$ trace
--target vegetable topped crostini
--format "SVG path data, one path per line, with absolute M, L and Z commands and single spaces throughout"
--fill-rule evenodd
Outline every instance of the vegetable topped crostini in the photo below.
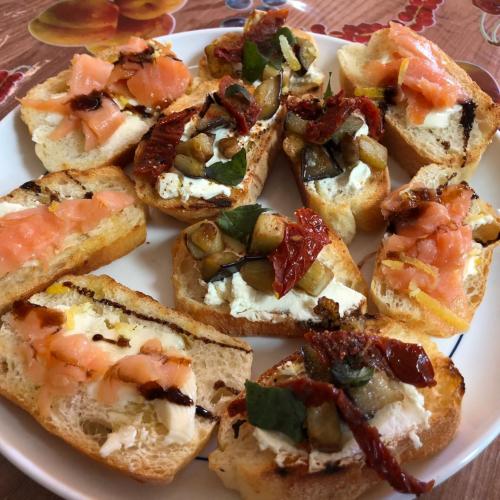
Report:
M 284 93 L 299 95 L 320 91 L 325 75 L 317 68 L 318 49 L 312 36 L 300 30 L 284 26 L 288 15 L 287 9 L 265 11 L 254 10 L 247 20 L 242 32 L 228 33 L 217 39 L 205 48 L 205 54 L 200 63 L 200 77 L 205 78 L 219 78 L 225 75 L 242 78 L 247 82 L 255 85 L 282 72 Z
M 214 221 L 202 221 L 185 229 L 178 238 L 173 250 L 173 281 L 176 305 L 181 310 L 209 324 L 216 325 L 223 331 L 235 335 L 268 335 L 295 336 L 303 334 L 308 324 L 321 321 L 315 310 L 319 297 L 326 297 L 338 302 L 341 316 L 366 307 L 366 287 L 359 270 L 341 239 L 329 229 L 320 217 L 310 209 L 302 208 L 294 212 L 298 221 L 294 222 L 281 215 L 270 212 L 258 205 L 246 205 L 229 211 L 225 211 Z
M 387 164 L 387 150 L 378 141 L 383 132 L 382 118 L 378 107 L 367 97 L 346 98 L 342 90 L 336 95 L 326 95 L 325 99 L 288 97 L 283 148 L 290 159 L 292 168 L 305 205 L 312 208 L 321 215 L 329 227 L 337 231 L 347 244 L 351 241 L 358 227 L 364 230 L 374 230 L 382 227 L 383 221 L 380 211 L 380 204 L 389 192 L 390 182 Z
M 216 80 L 203 81 L 192 93 L 179 100 L 166 110 L 147 138 L 137 147 L 134 170 L 139 197 L 148 204 L 154 206 L 180 220 L 191 222 L 217 215 L 221 209 L 254 202 L 261 192 L 266 179 L 270 162 L 274 155 L 280 142 L 284 109 L 281 103 L 281 75 L 277 74 L 255 88 L 229 76 Z

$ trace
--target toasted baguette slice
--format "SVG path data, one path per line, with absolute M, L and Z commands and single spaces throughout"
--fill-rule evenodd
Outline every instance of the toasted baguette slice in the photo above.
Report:
M 179 220 L 190 223 L 217 216 L 222 209 L 234 208 L 241 205 L 250 204 L 256 201 L 262 190 L 267 177 L 269 168 L 280 146 L 283 120 L 285 112 L 281 105 L 268 127 L 260 127 L 258 122 L 250 132 L 246 148 L 247 171 L 244 178 L 238 187 L 230 187 L 230 196 L 218 195 L 206 200 L 198 197 L 190 196 L 184 201 L 180 196 L 168 199 L 162 198 L 158 191 L 158 185 L 153 185 L 143 178 L 136 176 L 135 180 L 137 194 L 142 201 Z M 192 107 L 201 107 L 208 94 L 218 91 L 219 81 L 213 79 L 207 81 L 197 80 L 197 84 L 189 95 L 183 96 L 165 110 L 166 114 L 180 111 Z M 141 147 L 136 150 L 136 162 L 140 161 Z
M 105 219 L 87 233 L 69 235 L 63 243 L 63 246 L 44 263 L 36 260 L 30 261 L 15 271 L 10 272 L 0 277 L 0 285 L 3 291 L 0 301 L 0 312 L 5 310 L 13 301 L 22 299 L 44 288 L 59 277 L 68 273 L 83 273 L 92 271 L 128 253 L 145 241 L 146 233 L 145 211 L 142 204 L 137 199 L 133 204 Z M 123 191 L 135 197 L 134 186 L 120 168 L 111 166 L 83 171 L 67 171 L 48 174 L 37 180 L 28 182 L 9 194 L 0 198 L 0 203 L 15 204 L 17 209 L 30 208 L 41 204 L 46 205 L 67 199 L 80 199 L 91 196 L 92 193 L 102 191 Z
M 274 452 L 268 450 L 262 451 L 253 433 L 253 427 L 244 420 L 239 426 L 239 434 L 236 439 L 233 424 L 243 416 L 230 417 L 226 411 L 222 417 L 218 435 L 218 449 L 209 455 L 209 468 L 219 476 L 227 488 L 237 490 L 244 499 L 258 498 L 264 500 L 286 498 L 291 500 L 307 498 L 324 499 L 355 499 L 382 481 L 375 472 L 367 466 L 362 457 L 358 461 L 336 466 L 323 472 L 309 473 L 303 468 L 281 468 L 276 464 Z M 417 390 L 424 398 L 425 409 L 431 412 L 428 428 L 421 428 L 416 431 L 423 446 L 416 448 L 409 435 L 403 434 L 390 443 L 391 452 L 401 464 L 433 455 L 448 445 L 456 432 L 460 419 L 461 403 L 465 388 L 463 378 L 450 359 L 441 354 L 435 345 L 426 338 L 408 330 L 401 324 L 381 316 L 366 323 L 374 333 L 395 338 L 404 342 L 419 343 L 424 347 L 434 367 L 437 386 Z M 262 385 L 272 385 L 276 377 L 283 368 L 288 372 L 302 356 L 296 353 L 262 374 L 258 381 Z
M 390 181 L 388 168 L 378 169 L 370 169 L 370 175 L 366 181 L 352 189 L 349 184 L 351 172 L 355 169 L 347 170 L 335 178 L 340 186 L 334 196 L 324 196 L 316 189 L 309 189 L 303 179 L 302 170 L 302 153 L 305 143 L 302 137 L 290 132 L 286 132 L 282 147 L 290 160 L 290 164 L 298 186 L 304 205 L 311 208 L 319 214 L 332 230 L 336 231 L 346 244 L 350 244 L 358 229 L 365 231 L 374 231 L 381 228 L 383 224 L 383 220 L 380 210 L 380 204 L 390 191 Z
M 230 47 L 236 46 L 243 47 L 243 33 L 247 31 L 250 26 L 266 16 L 266 12 L 256 9 L 251 13 L 246 22 L 243 31 L 233 32 L 227 33 L 219 37 L 206 47 L 204 53 L 199 62 L 199 76 L 203 79 L 220 78 L 227 74 L 237 77 L 241 77 L 241 62 L 229 62 L 214 56 L 214 48 L 219 45 Z M 282 66 L 284 80 L 283 85 L 283 90 L 285 94 L 290 94 L 298 96 L 306 94 L 320 95 L 325 76 L 317 67 L 317 59 L 319 55 L 318 47 L 312 35 L 296 28 L 288 27 L 296 39 L 305 40 L 311 45 L 312 51 L 316 52 L 316 57 L 307 71 L 303 74 L 292 72 L 286 60 Z
M 462 68 L 433 43 L 429 42 L 444 62 L 446 71 L 455 78 L 477 106 L 473 125 L 468 143 L 464 142 L 464 131 L 460 122 L 462 113 L 454 113 L 447 128 L 424 128 L 408 125 L 406 118 L 406 104 L 389 105 L 385 117 L 386 130 L 383 141 L 392 156 L 413 176 L 421 167 L 431 163 L 451 165 L 458 169 L 461 179 L 467 179 L 471 177 L 482 155 L 500 124 L 500 108 L 468 75 Z M 348 94 L 353 94 L 355 87 L 372 86 L 364 73 L 364 67 L 367 62 L 383 56 L 387 51 L 389 29 L 381 29 L 372 36 L 367 46 L 359 43 L 347 44 L 338 51 L 341 84 Z
M 200 261 L 195 259 L 186 245 L 188 228 L 179 235 L 172 248 L 173 264 L 173 272 L 172 279 L 176 307 L 196 319 L 211 325 L 225 333 L 238 336 L 273 336 L 292 337 L 301 336 L 307 329 L 307 322 L 294 320 L 289 313 L 277 313 L 272 315 L 272 320 L 252 320 L 245 317 L 231 315 L 229 302 L 218 305 L 207 305 L 204 300 L 208 290 L 207 283 L 202 280 L 200 268 Z M 367 294 L 367 288 L 360 271 L 342 240 L 335 232 L 330 232 L 331 243 L 322 249 L 318 260 L 332 271 L 335 281 L 363 295 Z M 362 311 L 366 310 L 366 301 L 362 300 L 360 306 Z
M 469 214 L 465 219 L 465 223 L 471 225 L 473 240 L 473 248 L 466 264 L 472 266 L 472 272 L 466 272 L 464 279 L 464 286 L 470 307 L 465 308 L 458 306 L 451 309 L 458 319 L 469 324 L 485 293 L 489 269 L 494 249 L 498 244 L 500 232 L 500 217 L 492 206 L 480 199 L 473 199 Z M 408 294 L 397 291 L 388 286 L 381 271 L 382 261 L 379 249 L 371 285 L 370 295 L 380 312 L 400 321 L 407 323 L 409 328 L 416 328 L 419 332 L 438 337 L 448 337 L 465 330 L 452 322 L 444 320 L 442 315 L 422 305 Z M 410 186 L 423 186 L 435 189 L 448 184 L 457 184 L 459 179 L 454 168 L 440 165 L 430 165 L 421 169 L 411 181 Z
M 49 413 L 41 412 L 38 400 L 42 386 L 33 382 L 21 353 L 23 342 L 21 335 L 12 328 L 12 312 L 2 318 L 3 323 L 0 332 L 0 355 L 2 367 L 0 393 L 28 412 L 45 428 L 88 456 L 141 481 L 170 482 L 178 471 L 189 463 L 205 445 L 216 424 L 216 420 L 192 415 L 195 420 L 193 437 L 190 441 L 165 443 L 170 430 L 161 423 L 153 405 L 140 396 L 134 385 L 129 387 L 137 397 L 123 400 L 123 394 L 113 406 L 98 402 L 97 391 L 87 390 L 88 383 L 82 381 L 73 395 L 53 396 Z M 163 306 L 148 296 L 128 289 L 106 276 L 66 276 L 46 291 L 29 298 L 30 303 L 66 311 L 66 319 L 75 311 L 92 311 L 91 323 L 83 322 L 77 333 L 84 334 L 91 344 L 113 354 L 113 362 L 138 353 L 141 346 L 149 339 L 161 340 L 164 350 L 173 334 L 186 347 L 181 353 L 192 360 L 191 364 L 196 380 L 196 403 L 217 417 L 228 398 L 219 388 L 227 386 L 233 391 L 242 389 L 244 380 L 249 376 L 252 357 L 252 350 L 245 342 L 230 338 L 177 312 Z M 118 332 L 113 333 L 113 325 L 118 319 L 121 334 L 128 338 L 131 347 L 119 348 L 108 343 L 89 341 L 101 325 L 107 324 L 104 338 L 117 338 Z M 122 441 L 112 446 L 113 437 L 122 437 Z M 172 419 L 184 417 L 172 410 Z M 139 336 L 138 343 L 134 341 L 134 334 Z M 91 383 L 100 383 L 99 378 Z

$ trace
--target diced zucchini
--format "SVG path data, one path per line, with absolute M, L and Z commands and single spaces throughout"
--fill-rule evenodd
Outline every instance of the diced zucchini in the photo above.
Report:
M 333 278 L 333 272 L 327 267 L 317 260 L 315 260 L 306 273 L 298 282 L 296 285 L 307 293 L 313 296 L 318 296 Z
M 222 233 L 222 237 L 225 247 L 226 250 L 229 250 L 241 255 L 245 255 L 246 248 L 245 244 L 244 244 L 238 240 L 224 233 Z
M 299 60 L 303 69 L 307 71 L 312 64 L 316 59 L 318 55 L 317 49 L 315 45 L 311 40 L 299 38 L 298 41 L 300 47 L 299 52 Z
M 220 152 L 227 158 L 231 158 L 237 154 L 240 150 L 242 146 L 240 144 L 236 137 L 227 137 L 219 140 L 218 145 Z
M 263 80 L 274 77 L 280 74 L 280 70 L 272 65 L 270 64 L 266 64 L 263 71 L 263 75 L 262 76 Z
M 222 251 L 207 256 L 201 261 L 201 265 L 200 269 L 203 280 L 207 281 L 218 273 L 218 272 L 223 265 L 234 263 L 240 259 L 240 256 L 235 253 L 231 251 Z
M 221 232 L 215 223 L 210 221 L 202 221 L 196 225 L 196 227 L 188 234 L 188 240 L 198 249 L 204 254 L 200 257 L 194 257 L 196 258 L 200 258 L 223 250 L 224 244 Z
M 308 121 L 302 118 L 298 115 L 290 111 L 287 114 L 285 122 L 285 127 L 288 132 L 292 132 L 301 136 L 305 135 Z
M 274 279 L 274 271 L 271 263 L 266 259 L 250 261 L 244 263 L 240 270 L 242 277 L 246 283 L 257 290 L 268 293 L 272 293 L 273 289 L 272 287 Z
M 312 446 L 319 451 L 331 453 L 340 451 L 342 447 L 342 435 L 339 416 L 335 404 L 330 401 L 319 406 L 307 407 L 307 417 L 306 421 L 309 440 Z
M 261 214 L 257 219 L 252 235 L 250 246 L 250 253 L 257 255 L 265 255 L 277 248 L 284 238 L 285 226 L 285 222 L 281 216 L 267 212 Z
M 329 153 L 325 147 L 314 144 L 308 144 L 302 149 L 301 158 L 301 169 L 302 178 L 305 182 L 327 178 L 334 177 L 341 174 L 342 170 Z
M 388 155 L 387 150 L 383 145 L 379 143 L 374 139 L 368 136 L 361 136 L 358 138 L 359 146 L 359 156 L 360 160 L 368 165 L 374 170 L 382 170 L 387 168 Z
M 265 80 L 255 89 L 254 97 L 257 103 L 261 108 L 261 112 L 259 115 L 259 119 L 266 120 L 272 117 L 276 112 L 280 106 L 281 90 L 281 75 L 279 74 L 276 76 Z
M 191 138 L 178 144 L 176 148 L 176 153 L 192 157 L 202 162 L 208 161 L 213 155 L 213 136 L 210 136 L 204 133 L 200 133 Z
M 196 178 L 205 176 L 205 166 L 204 162 L 200 161 L 193 157 L 182 154 L 176 154 L 174 160 L 174 164 L 175 168 L 188 177 L 192 177 Z
M 359 145 L 358 141 L 351 136 L 346 134 L 341 140 L 340 146 L 344 165 L 347 168 L 353 166 L 357 164 L 359 160 Z
M 363 118 L 356 114 L 350 114 L 338 129 L 334 133 L 331 138 L 332 141 L 336 143 L 340 143 L 341 139 L 346 135 L 354 136 L 355 133 L 363 126 L 364 122 Z

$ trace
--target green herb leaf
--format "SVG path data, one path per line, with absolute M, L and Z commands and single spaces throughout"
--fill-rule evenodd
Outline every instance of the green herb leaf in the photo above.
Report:
M 243 86 L 238 84 L 232 84 L 226 89 L 225 94 L 226 97 L 231 97 L 233 96 L 242 98 L 248 103 L 252 102 L 252 97 L 248 90 Z
M 217 224 L 222 231 L 227 234 L 246 244 L 253 231 L 256 222 L 259 215 L 268 210 L 259 204 L 254 204 L 252 205 L 246 205 L 230 210 L 223 211 L 219 216 L 216 221 Z
M 206 176 L 222 184 L 230 186 L 235 186 L 241 182 L 245 176 L 247 164 L 246 157 L 246 152 L 244 148 L 237 152 L 229 161 L 222 161 L 216 162 L 206 167 Z
M 246 400 L 248 420 L 253 426 L 266 430 L 278 431 L 287 435 L 296 443 L 304 440 L 304 433 L 303 426 L 306 416 L 306 408 L 304 404 L 294 396 L 293 392 L 289 388 L 269 387 L 264 387 L 250 381 L 246 381 L 245 385 L 246 391 Z
M 243 48 L 243 56 L 242 75 L 244 79 L 252 83 L 257 80 L 262 79 L 262 75 L 264 68 L 267 63 L 267 59 L 262 55 L 255 43 L 249 40 L 245 40 Z
M 280 28 L 277 32 L 275 36 L 276 44 L 277 42 L 279 46 L 279 36 L 282 35 L 286 37 L 289 43 L 292 48 L 297 42 L 297 41 L 291 30 L 287 26 Z
M 327 86 L 324 93 L 324 99 L 325 99 L 333 95 L 331 85 L 331 80 L 332 72 L 329 72 L 329 74 Z
M 344 388 L 351 387 L 359 387 L 365 385 L 372 377 L 374 373 L 374 369 L 368 366 L 364 366 L 360 368 L 353 368 L 349 363 L 347 359 L 342 362 L 337 362 L 332 365 L 331 370 L 334 382 L 337 385 Z

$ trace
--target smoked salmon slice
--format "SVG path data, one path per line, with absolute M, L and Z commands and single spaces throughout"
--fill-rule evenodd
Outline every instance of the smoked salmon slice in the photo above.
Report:
M 114 67 L 112 63 L 91 56 L 87 54 L 76 54 L 72 60 L 72 66 L 70 76 L 68 80 L 69 93 L 71 97 L 88 94 L 95 90 L 99 91 L 104 89 Z

